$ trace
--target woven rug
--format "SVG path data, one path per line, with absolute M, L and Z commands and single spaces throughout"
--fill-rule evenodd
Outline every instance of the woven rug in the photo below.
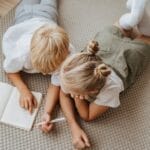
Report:
M 96 120 L 90 123 L 85 122 L 79 119 L 79 122 L 89 136 L 92 145 L 91 150 L 150 150 L 150 62 L 147 68 L 141 75 L 137 77 L 136 83 L 129 89 L 121 95 L 121 106 L 116 109 L 111 109 L 106 113 L 100 117 Z M 114 0 L 116 1 L 108 0 L 59 0 L 59 22 L 61 26 L 65 28 L 68 33 L 70 37 L 71 43 L 76 47 L 77 51 L 79 51 L 84 48 L 86 43 L 90 40 L 101 27 L 112 24 L 125 12 L 125 0 Z M 53 131 L 49 134 L 45 134 L 43 133 L 35 127 L 29 132 L 11 127 L 6 125 L 0 124 L 0 150 L 73 150 L 71 136 L 67 123 L 63 122 L 64 123 L 58 123 Z M 31 90 L 39 91 L 45 94 L 50 80 L 49 76 L 43 76 L 39 74 L 31 75 L 23 73 L 22 74 L 26 83 L 27 83 Z M 8 27 L 13 21 L 14 13 L 14 9 L 8 14 L 7 18 L 3 18 L 3 21 L 1 21 L 0 30 L 0 39 L 2 34 Z M 8 81 L 2 68 L 3 57 L 0 51 L 0 81 L 8 82 Z M 36 122 L 39 122 L 43 111 L 45 100 L 43 100 L 40 110 L 36 119 Z M 58 105 L 54 113 L 54 117 L 64 116 Z

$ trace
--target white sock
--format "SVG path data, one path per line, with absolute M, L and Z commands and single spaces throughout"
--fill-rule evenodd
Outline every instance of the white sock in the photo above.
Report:
M 133 28 L 134 26 L 138 25 L 141 20 L 143 16 L 146 2 L 146 0 L 132 0 L 132 3 L 131 0 L 128 0 L 127 4 L 130 9 L 130 4 L 131 6 L 131 12 L 123 15 L 120 19 L 119 22 L 121 27 L 128 30 L 129 29 Z

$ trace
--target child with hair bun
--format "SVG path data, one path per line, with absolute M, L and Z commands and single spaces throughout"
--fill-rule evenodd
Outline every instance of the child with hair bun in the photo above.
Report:
M 101 115 L 105 112 L 110 108 L 115 108 L 120 105 L 119 94 L 133 84 L 137 75 L 142 72 L 144 68 L 150 59 L 150 44 L 149 46 L 150 38 L 147 42 L 141 38 L 131 39 L 126 37 L 123 30 L 117 26 L 109 26 L 101 30 L 95 37 L 94 41 L 90 41 L 87 47 L 82 52 L 74 54 L 66 59 L 63 63 L 60 73 L 61 92 L 60 96 L 60 102 L 63 110 L 70 125 L 72 125 L 73 115 L 73 108 L 70 97 L 66 94 L 70 94 L 74 101 L 77 110 L 81 118 L 87 121 L 93 120 Z M 88 146 L 86 143 L 87 139 L 82 138 L 86 136 L 81 134 L 78 136 L 82 142 L 82 145 L 77 145 L 75 140 L 74 144 L 77 147 Z M 71 128 L 71 130 L 74 136 L 79 133 L 77 129 Z
M 20 4 L 17 6 L 15 18 L 15 24 L 8 28 L 8 29 L 4 35 L 2 43 L 2 47 L 5 58 L 3 65 L 3 67 L 8 77 L 12 83 L 16 86 L 20 93 L 20 106 L 31 113 L 37 106 L 37 102 L 35 98 L 26 84 L 21 77 L 20 72 L 23 71 L 29 73 L 41 73 L 45 75 L 47 74 L 51 75 L 51 85 L 50 83 L 47 91 L 46 103 L 42 119 L 45 123 L 41 125 L 41 129 L 45 132 L 49 132 L 52 128 L 53 124 L 49 123 L 52 118 L 52 113 L 59 98 L 59 92 L 60 88 L 59 79 L 59 69 L 62 63 L 65 59 L 73 50 L 73 48 L 69 41 L 69 38 L 67 34 L 64 29 L 60 27 L 57 23 L 57 18 L 58 14 L 57 7 L 58 0 L 21 0 Z

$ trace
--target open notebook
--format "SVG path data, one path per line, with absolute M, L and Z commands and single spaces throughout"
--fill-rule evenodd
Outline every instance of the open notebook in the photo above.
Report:
M 36 108 L 32 114 L 32 115 L 27 111 L 20 107 L 19 103 L 19 99 L 20 95 L 16 87 L 9 85 L 10 84 L 0 82 L 0 122 L 7 124 L 23 129 L 30 131 L 34 122 L 35 118 L 42 100 L 42 94 L 37 92 L 32 92 L 36 99 L 38 103 L 38 107 Z

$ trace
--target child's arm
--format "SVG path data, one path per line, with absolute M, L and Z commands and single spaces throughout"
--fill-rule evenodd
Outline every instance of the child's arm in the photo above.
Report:
M 93 120 L 101 115 L 108 110 L 109 107 L 105 106 L 100 106 L 93 103 L 90 104 L 86 101 L 82 99 L 77 98 L 73 99 L 75 100 L 75 104 L 78 111 L 82 119 L 86 120 L 84 121 L 89 121 Z
M 47 91 L 46 101 L 45 108 L 45 112 L 49 114 L 52 114 L 53 110 L 55 107 L 59 99 L 59 96 L 60 88 L 61 87 L 50 84 Z
M 42 119 L 44 122 L 45 120 L 45 125 L 44 123 L 41 127 L 41 130 L 47 133 L 48 132 L 51 130 L 53 125 L 50 123 L 49 123 L 52 118 L 51 117 L 53 111 L 59 99 L 59 96 L 60 88 L 61 87 L 57 86 L 50 84 L 47 91 L 46 102 L 44 112 Z
M 73 143 L 75 147 L 75 148 L 80 149 L 87 147 L 89 147 L 90 146 L 88 138 L 84 131 L 82 130 L 76 121 L 74 112 L 74 108 L 71 100 L 67 95 L 62 92 L 64 91 L 60 91 L 60 101 L 61 107 L 65 115 L 71 129 L 73 141 Z
M 16 86 L 20 93 L 21 94 L 20 99 L 20 106 L 25 109 L 29 111 L 31 113 L 34 107 L 35 109 L 37 106 L 37 102 L 36 100 L 30 91 L 27 86 L 22 79 L 20 74 L 19 72 L 17 73 L 7 73 L 8 78 L 10 79 L 12 83 Z

